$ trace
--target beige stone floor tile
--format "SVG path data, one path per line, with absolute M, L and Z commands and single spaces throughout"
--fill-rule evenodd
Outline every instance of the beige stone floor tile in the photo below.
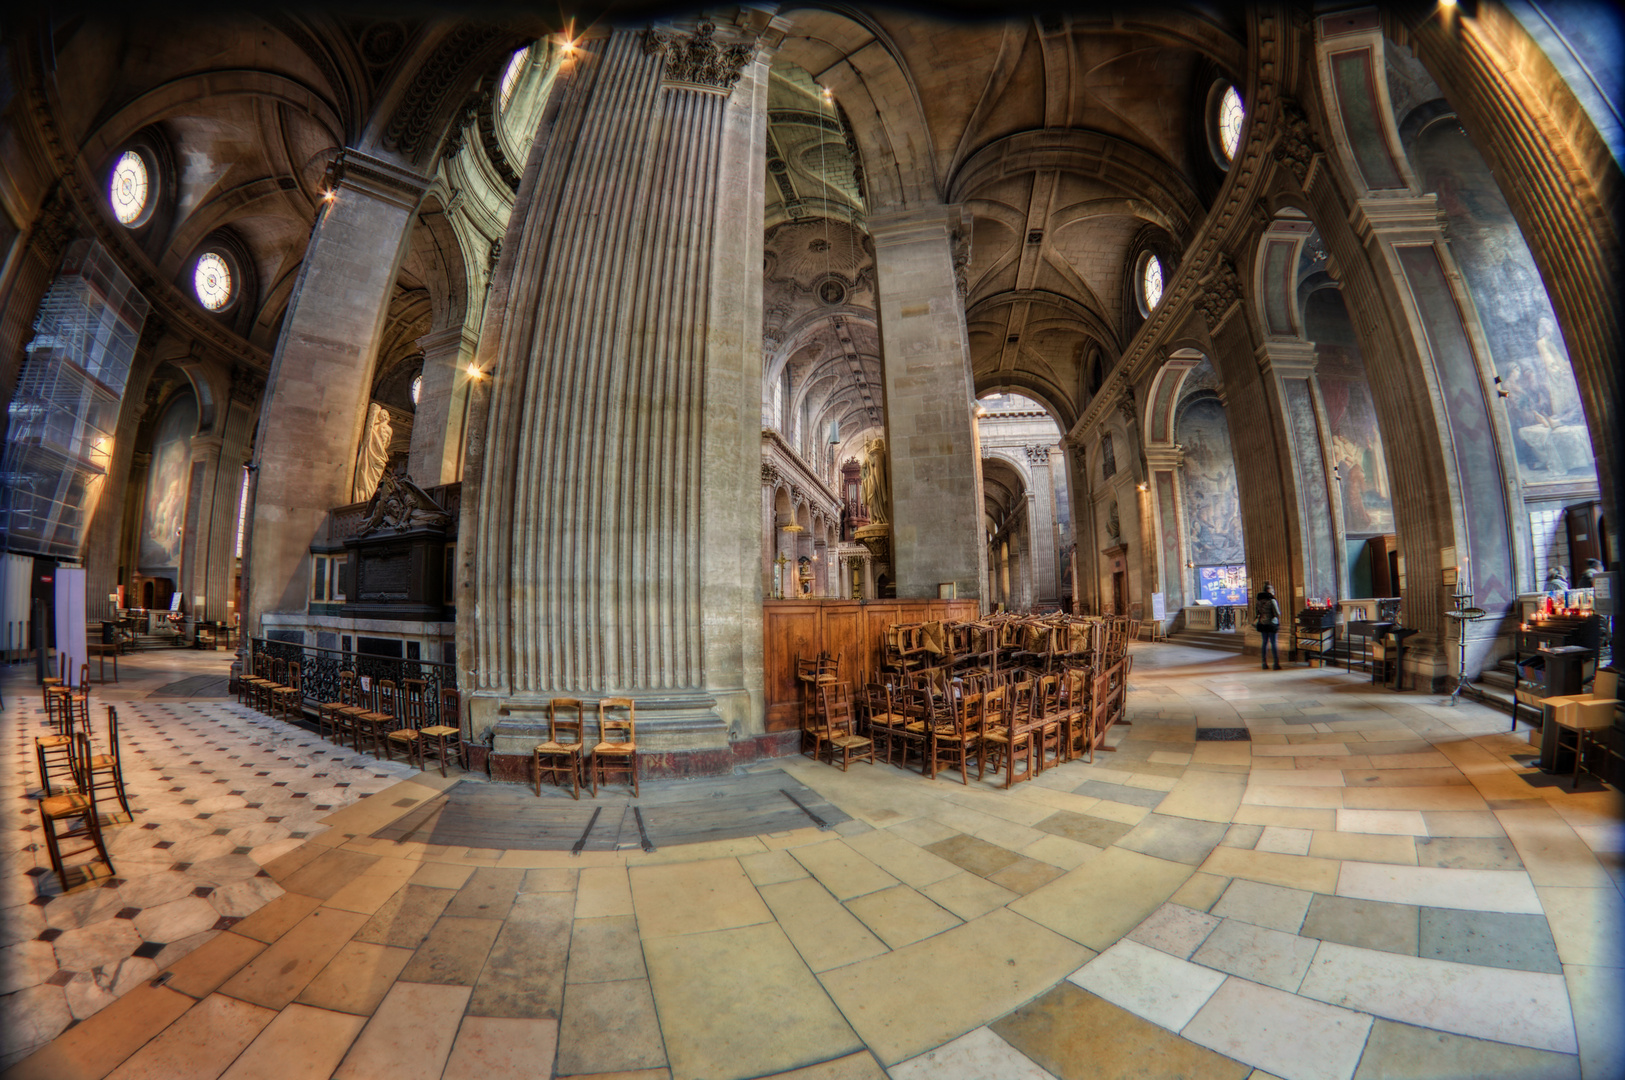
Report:
M 1325 830 L 1335 829 L 1337 818 L 1336 809 L 1311 809 L 1253 805 L 1243 805 L 1237 811 L 1233 821 L 1239 824 Z
M 887 1080 L 886 1073 L 867 1050 L 817 1064 L 776 1074 L 772 1080 Z
M 629 916 L 574 920 L 569 949 L 567 982 L 589 982 L 620 981 L 646 978 L 636 918 Z
M 1592 888 L 1537 886 L 1536 891 L 1553 935 L 1560 958 L 1565 965 L 1574 964 L 1625 967 L 1625 904 L 1618 890 L 1612 887 Z
M 376 913 L 416 872 L 418 865 L 401 859 L 381 858 L 375 865 L 337 891 L 326 902 L 326 906 L 360 912 L 370 915 Z
M 429 887 L 455 890 L 460 889 L 474 872 L 475 867 L 441 862 L 421 862 L 410 879 L 411 883 Z
M 565 892 L 574 893 L 577 888 L 579 880 L 579 870 L 567 868 L 535 868 L 527 871 L 520 889 L 520 893 L 553 892 Z
M 364 914 L 322 907 L 317 909 L 263 951 L 220 987 L 220 992 L 271 1009 L 281 1009 L 293 1001 L 368 920 Z
M 907 885 L 919 888 L 960 872 L 961 867 L 887 830 L 876 830 L 861 835 L 848 838 L 845 842 L 880 868 Z
M 763 886 L 760 891 L 780 927 L 814 972 L 823 971 L 884 953 L 888 947 L 814 878 L 807 877 Z
M 1093 952 L 1009 911 L 997 910 L 951 930 L 889 954 L 824 973 L 822 980 L 829 993 L 883 1064 L 889 1065 L 917 1055 L 1005 1014 L 1044 990 L 1094 956 Z M 909 1008 L 897 1009 L 897 1001 L 908 1001 Z
M 1251 745 L 1243 742 L 1202 742 L 1197 744 L 1192 756 L 1192 763 L 1197 764 L 1249 765 L 1252 759 Z
M 366 1023 L 366 1017 L 316 1008 L 296 1003 L 281 1011 L 221 1076 L 220 1080 L 329 1080 L 347 1051 Z
M 696 862 L 630 868 L 630 881 L 640 933 L 645 938 L 710 931 L 770 921 L 772 916 L 736 859 L 710 859 Z
M 1214 850 L 1200 868 L 1203 872 L 1222 877 L 1235 877 L 1293 888 L 1325 893 L 1335 893 L 1340 863 L 1327 859 L 1262 852 L 1220 846 Z
M 644 948 L 674 1080 L 740 1080 L 809 1065 L 863 1049 L 860 1041 L 780 928 L 772 923 L 647 940 Z
M 502 919 L 506 917 L 524 879 L 526 871 L 516 868 L 478 867 L 445 910 L 444 915 L 458 917 Z
M 1331 742 L 1317 740 L 1277 745 L 1254 746 L 1254 758 L 1271 757 L 1303 756 L 1314 757 L 1349 757 L 1347 745 L 1341 741 Z M 1288 736 L 1289 740 L 1295 736 Z
M 299 1003 L 328 1011 L 371 1015 L 413 955 L 412 950 L 353 941 L 346 944 L 297 997 Z
M 1102 799 L 1088 811 L 1090 815 L 1108 820 L 1130 825 L 1137 825 L 1151 812 L 1149 808 L 1122 803 L 1107 799 Z M 1165 797 L 1163 803 L 1168 802 Z
M 899 885 L 854 898 L 846 903 L 846 908 L 890 948 L 897 949 L 959 925 L 963 921 L 919 892 L 905 885 Z
M 632 896 L 627 869 L 623 866 L 584 867 L 580 871 L 574 914 L 576 918 L 585 918 L 628 915 L 634 914 Z
M 1453 1080 L 1457 1078 L 1515 1077 L 1545 1080 L 1581 1080 L 1579 1061 L 1575 1056 L 1487 1041 L 1377 1018 L 1353 1080 Z
M 202 1000 L 109 1074 L 109 1080 L 215 1080 L 276 1015 L 275 1011 L 216 993 Z
M 840 901 L 897 884 L 897 879 L 841 840 L 834 840 L 793 849 L 792 854 Z
M 1315 831 L 1308 852 L 1313 857 L 1337 860 L 1353 860 L 1416 865 L 1417 857 L 1414 837 L 1409 836 L 1368 834 L 1331 831 Z
M 1625 968 L 1565 964 L 1564 974 L 1574 1012 L 1574 1019 L 1578 1041 L 1581 1077 L 1625 1077 L 1625 1026 L 1620 1020 L 1625 1011 Z
M 1292 757 L 1255 757 L 1250 762 L 1248 768 L 1254 772 L 1265 771 L 1271 771 L 1272 776 L 1282 774 L 1295 774 L 1296 768 L 1296 760 Z
M 226 930 L 198 948 L 190 952 L 165 969 L 172 973 L 167 985 L 171 988 L 199 999 L 210 994 L 265 948 L 264 943 Z
M 1455 787 L 1471 791 L 1473 782 L 1454 767 L 1434 768 L 1345 770 L 1346 786 L 1366 788 Z M 1521 796 L 1514 791 L 1486 797 L 1517 797 L 1530 798 L 1532 793 L 1519 779 L 1517 783 L 1522 792 Z
M 1249 1071 L 1246 1066 L 1218 1055 L 1066 981 L 1059 986 L 990 1025 L 992 1032 L 1060 1080 L 1125 1080 L 1129 1078 L 1176 1077 L 1209 1080 L 1245 1080 Z M 981 1074 L 972 1073 L 965 1080 L 982 1080 Z
M 334 1075 L 333 1080 L 440 1080 L 470 995 L 470 987 L 397 982 L 368 1022 Z
M 572 863 L 581 861 L 567 851 L 537 851 L 518 849 L 509 849 L 504 851 L 494 864 L 499 867 L 528 870 L 539 869 L 573 869 Z
M 1435 768 L 1448 766 L 1452 764 L 1449 758 L 1435 750 L 1411 753 L 1389 754 L 1370 754 L 1370 764 L 1372 768 L 1383 769 Z
M 5 1080 L 100 1080 L 193 1006 L 194 998 L 165 988 L 141 984 L 5 1072 Z
M 1261 781 L 1249 784 L 1242 797 L 1243 804 L 1253 806 L 1285 807 L 1303 809 L 1335 809 L 1345 805 L 1346 789 L 1338 787 L 1274 785 L 1269 778 L 1269 774 L 1265 774 Z
M 758 837 L 765 848 L 771 851 L 785 850 L 824 839 L 827 834 L 815 826 Z
M 1103 848 L 1057 835 L 1047 835 L 1020 850 L 1022 854 L 1065 870 L 1074 869 L 1100 853 Z
M 768 848 L 757 836 L 734 839 L 661 847 L 652 852 L 630 851 L 623 853 L 628 866 L 657 865 L 706 859 L 736 859 L 766 852 Z
M 928 816 L 916 818 L 888 827 L 887 831 L 894 833 L 900 837 L 919 846 L 924 847 L 957 834 L 959 830 L 955 829 Z
M 484 968 L 492 945 L 503 926 L 502 920 L 441 916 L 401 973 L 401 979 L 408 982 L 473 986 Z
M 1098 951 L 1107 948 L 1160 906 L 1192 874 L 1189 866 L 1114 847 L 1073 871 L 1011 903 L 1008 909 Z
M 472 1015 L 534 1019 L 557 1019 L 560 1014 L 566 970 L 566 956 L 571 942 L 573 898 L 568 892 L 545 892 L 519 895 L 491 948 L 479 976 L 468 1008 Z M 610 918 L 632 921 L 630 915 Z
M 272 878 L 280 882 L 304 866 L 330 849 L 328 846 L 311 840 L 307 840 L 299 846 L 265 863 L 263 867 Z
M 234 933 L 268 943 L 276 940 L 320 906 L 320 901 L 314 898 L 288 892 L 270 902 L 232 927 Z
M 1263 782 L 1272 786 L 1323 787 L 1340 787 L 1345 785 L 1345 773 L 1338 768 L 1318 766 L 1318 759 L 1300 757 L 1293 759 L 1294 768 L 1290 770 L 1278 770 L 1271 773 Z
M 739 863 L 754 885 L 763 886 L 809 876 L 804 867 L 786 850 L 781 849 L 741 857 Z
M 1240 803 L 1242 795 L 1247 786 L 1245 777 L 1239 775 L 1192 771 L 1187 771 L 1157 808 L 1158 814 L 1215 822 L 1229 823 Z
M 444 1071 L 443 1080 L 530 1080 L 549 1069 L 554 1059 L 558 1037 L 558 1021 L 550 1020 L 469 1016 L 463 1020 Z
M 313 897 L 325 901 L 366 872 L 378 862 L 379 857 L 341 849 L 333 849 L 324 852 L 279 882 L 288 892 Z
M 455 894 L 449 889 L 434 888 L 408 883 L 385 902 L 356 935 L 357 940 L 415 950 L 428 935 L 443 911 Z
M 568 1080 L 671 1080 L 671 1071 L 666 1067 L 651 1069 L 621 1070 L 609 1072 L 582 1074 L 571 1074 Z
M 1020 895 L 991 882 L 984 878 L 966 871 L 926 886 L 921 891 L 936 903 L 962 919 L 973 919 L 1005 905 Z
M 1495 811 L 1495 815 L 1509 837 L 1532 880 L 1538 886 L 1571 887 L 1607 887 L 1613 883 L 1589 847 L 1557 813 L 1545 805 L 1533 808 Z
M 1439 787 L 1393 787 L 1349 788 L 1344 790 L 1342 805 L 1349 808 L 1436 811 L 1481 811 L 1489 809 L 1482 795 L 1469 786 L 1443 786 Z
M 1170 896 L 1170 902 L 1201 911 L 1208 911 L 1230 885 L 1231 879 L 1199 871 L 1195 873 Z

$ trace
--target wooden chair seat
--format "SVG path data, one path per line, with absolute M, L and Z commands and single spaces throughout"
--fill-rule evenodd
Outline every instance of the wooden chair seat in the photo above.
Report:
M 631 755 L 636 753 L 636 747 L 622 743 L 600 742 L 594 746 L 592 751 L 594 755 Z
M 40 800 L 39 807 L 41 815 L 45 818 L 55 820 L 78 815 L 88 810 L 91 801 L 84 795 L 79 793 L 67 793 L 59 795 L 48 796 Z
M 608 780 L 611 770 L 624 770 L 628 775 L 636 798 L 640 793 L 638 750 L 636 736 L 635 701 L 630 698 L 601 698 L 598 703 L 598 722 L 599 738 L 587 760 L 587 767 L 592 779 L 592 789 L 595 798 L 600 779 Z
M 460 734 L 460 729 L 456 727 L 443 725 L 433 725 L 422 729 L 422 734 L 426 736 L 437 738 L 441 737 L 454 736 Z

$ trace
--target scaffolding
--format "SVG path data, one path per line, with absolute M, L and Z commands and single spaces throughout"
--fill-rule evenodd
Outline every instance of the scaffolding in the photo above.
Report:
M 30 344 L 9 409 L 5 447 L 0 456 L 0 535 L 7 550 L 70 559 L 76 559 L 106 478 L 124 390 L 149 304 L 98 243 L 82 239 L 71 244 L 57 279 L 40 303 Z

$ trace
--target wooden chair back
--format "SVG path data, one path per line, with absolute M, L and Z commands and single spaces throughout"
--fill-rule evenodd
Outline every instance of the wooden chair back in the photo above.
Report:
M 426 699 L 426 681 L 421 679 L 405 679 L 402 683 L 402 692 L 405 714 L 405 726 L 413 730 L 420 730 L 427 725 L 428 713 L 428 703 Z
M 393 680 L 387 679 L 377 680 L 376 687 L 374 711 L 399 719 L 402 714 L 399 688 Z
M 835 681 L 819 686 L 823 709 L 822 722 L 827 737 L 855 734 L 855 718 L 851 683 Z
M 601 742 L 623 742 L 630 746 L 635 746 L 635 703 L 632 698 L 601 698 L 598 703 L 599 738 Z
M 358 706 L 362 704 L 361 692 L 356 674 L 352 671 L 340 671 L 338 677 L 339 681 L 338 690 L 338 702 L 342 705 L 354 705 Z
M 438 725 L 450 727 L 460 727 L 460 692 L 454 687 L 443 687 L 440 689 L 437 719 Z
M 571 746 L 584 746 L 585 731 L 584 704 L 582 700 L 573 698 L 554 698 L 548 702 L 549 741 L 560 745 Z

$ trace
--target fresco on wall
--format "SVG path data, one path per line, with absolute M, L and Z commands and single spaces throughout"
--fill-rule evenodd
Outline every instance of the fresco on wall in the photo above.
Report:
M 1223 407 L 1216 397 L 1202 396 L 1182 403 L 1176 424 L 1176 441 L 1184 447 L 1183 506 L 1188 533 L 1190 561 L 1199 564 L 1237 564 L 1245 562 L 1236 474 L 1231 442 Z
M 1281 384 L 1294 451 L 1295 469 L 1304 529 L 1306 533 L 1304 583 L 1310 596 L 1327 596 L 1336 593 L 1338 582 L 1330 515 L 1322 511 L 1329 501 L 1326 472 L 1321 453 L 1321 439 L 1307 378 L 1283 378 Z
M 173 571 L 179 568 L 182 539 L 180 532 L 184 520 L 191 438 L 197 432 L 198 412 L 195 397 L 188 391 L 176 399 L 163 415 L 154 434 L 139 548 L 140 567 L 143 573 L 155 574 L 161 571 Z
M 1312 293 L 1305 304 L 1305 334 L 1316 344 L 1316 376 L 1326 413 L 1331 461 L 1335 467 L 1342 500 L 1345 534 L 1359 535 L 1393 533 L 1395 521 L 1381 438 L 1367 373 L 1341 294 L 1337 289 L 1321 289 Z
M 1526 483 L 1594 477 L 1594 458 L 1573 372 L 1552 308 L 1529 251 L 1493 176 L 1461 128 L 1450 118 L 1425 129 L 1409 148 L 1425 189 L 1436 192 L 1449 223 L 1450 249 L 1462 272 L 1486 338 L 1496 370 L 1510 396 L 1502 400 L 1513 436 L 1521 475 Z

